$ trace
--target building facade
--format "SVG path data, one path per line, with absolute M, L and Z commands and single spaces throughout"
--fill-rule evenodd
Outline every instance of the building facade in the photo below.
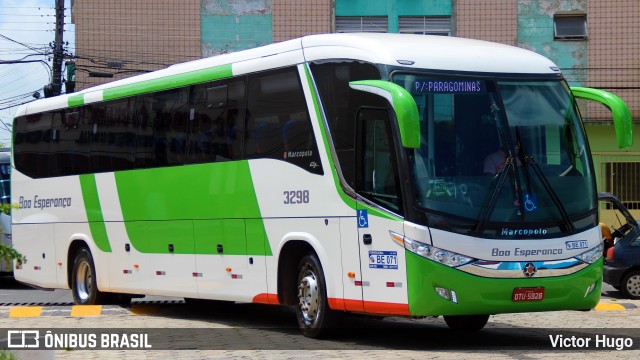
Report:
M 599 190 L 613 192 L 622 198 L 629 207 L 640 211 L 640 41 L 640 27 L 635 24 L 640 15 L 640 3 L 636 0 L 488 0 L 184 0 L 139 0 L 108 2 L 93 0 L 76 0 L 73 4 L 73 21 L 76 25 L 76 81 L 78 89 L 168 66 L 176 63 L 254 47 L 316 33 L 361 31 L 427 34 L 464 37 L 497 42 L 526 48 L 548 57 L 558 65 L 571 85 L 601 88 L 615 93 L 629 104 L 634 121 L 635 146 L 627 149 L 617 149 L 613 127 L 608 109 L 598 105 L 580 104 L 596 165 Z

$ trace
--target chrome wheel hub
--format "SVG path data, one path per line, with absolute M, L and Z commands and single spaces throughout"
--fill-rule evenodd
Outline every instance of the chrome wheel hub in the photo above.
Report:
M 90 296 L 91 292 L 92 276 L 91 268 L 87 262 L 83 261 L 78 267 L 76 277 L 76 284 L 77 294 L 79 298 L 83 301 L 87 300 Z
M 313 322 L 317 315 L 318 311 L 318 289 L 317 280 L 315 274 L 309 270 L 301 280 L 298 286 L 298 305 L 305 320 L 309 322 Z

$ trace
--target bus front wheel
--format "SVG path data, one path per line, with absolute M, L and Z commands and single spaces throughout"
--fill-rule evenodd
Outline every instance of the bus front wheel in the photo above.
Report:
M 445 322 L 451 330 L 462 331 L 476 331 L 481 330 L 487 323 L 490 315 L 459 315 L 457 316 L 444 316 Z
M 97 284 L 95 267 L 91 253 L 87 248 L 81 248 L 76 254 L 73 266 L 71 284 L 73 297 L 75 304 L 84 305 L 89 305 L 100 304 L 103 302 L 105 295 L 98 290 Z
M 330 309 L 328 305 L 326 285 L 321 265 L 317 257 L 313 253 L 303 257 L 298 266 L 297 295 L 297 299 L 295 307 L 297 319 L 300 329 L 306 337 L 317 338 L 326 337 L 339 320 L 339 313 Z

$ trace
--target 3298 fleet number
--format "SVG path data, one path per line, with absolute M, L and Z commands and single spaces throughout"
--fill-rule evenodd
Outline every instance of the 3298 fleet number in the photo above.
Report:
M 298 204 L 309 203 L 310 194 L 308 190 L 294 190 L 290 191 L 283 191 L 284 199 L 283 203 L 289 205 L 294 204 Z

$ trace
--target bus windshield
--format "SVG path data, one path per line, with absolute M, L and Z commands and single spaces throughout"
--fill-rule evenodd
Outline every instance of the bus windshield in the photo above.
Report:
M 545 237 L 571 233 L 593 226 L 595 207 L 595 181 L 580 118 L 566 83 L 561 79 L 521 80 L 506 80 L 476 76 L 470 77 L 396 74 L 393 81 L 409 90 L 416 100 L 420 114 L 421 146 L 417 149 L 407 149 L 417 207 L 427 213 L 430 225 L 457 232 L 495 238 L 511 238 L 524 235 Z

